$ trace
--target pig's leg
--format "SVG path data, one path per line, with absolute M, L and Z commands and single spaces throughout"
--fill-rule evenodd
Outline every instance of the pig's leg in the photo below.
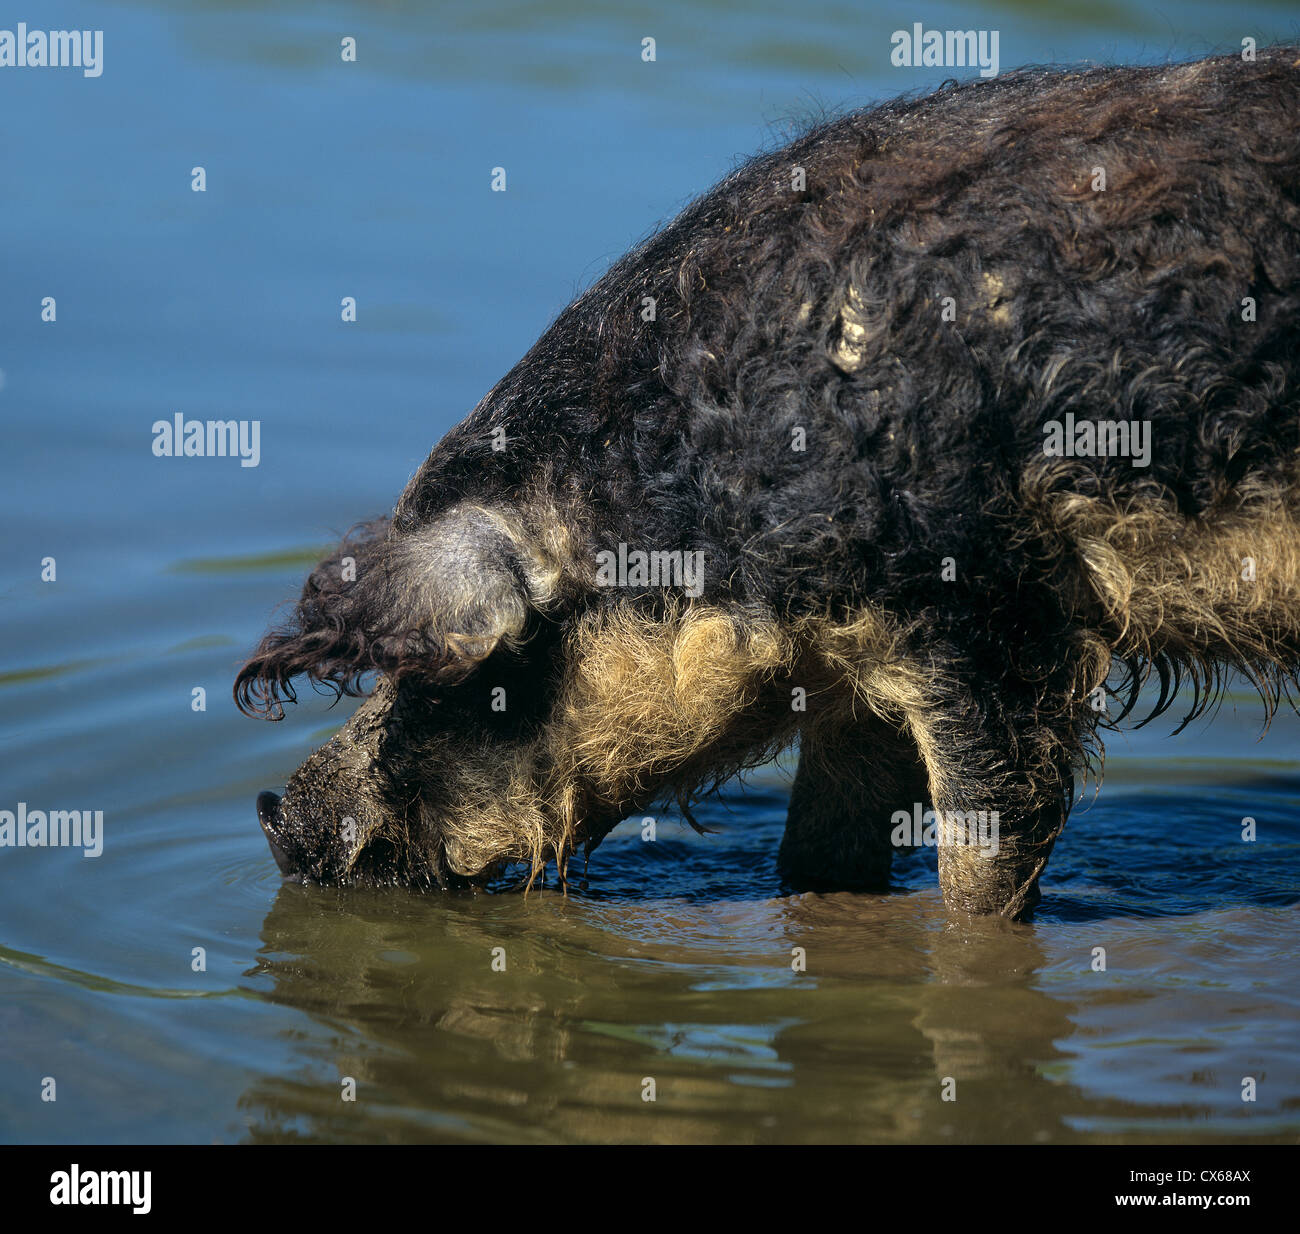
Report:
M 919 741 L 929 770 L 931 798 L 938 818 L 939 879 L 946 906 L 953 911 L 1021 918 L 1040 900 L 1038 882 L 1072 804 L 1074 785 L 1072 768 L 1079 760 L 1082 745 L 1067 717 L 1053 730 L 1024 718 L 1019 722 L 998 705 L 983 704 L 968 696 L 950 698 L 924 719 Z M 1069 717 L 1068 701 L 1054 714 Z
M 1026 804 L 1006 809 L 1006 798 L 977 791 L 957 792 L 937 807 L 941 821 L 939 832 L 939 880 L 947 908 L 974 914 L 998 914 L 1015 920 L 1027 914 L 1041 899 L 1038 882 L 1068 814 L 1074 779 L 1066 776 L 1053 790 L 1046 787 L 1038 798 L 1026 797 Z M 1001 804 L 996 821 L 986 822 L 980 811 L 990 814 Z
M 778 857 L 778 867 L 785 881 L 799 889 L 844 887 L 868 890 L 887 890 L 891 863 L 891 815 L 902 809 L 912 818 L 916 804 L 926 802 L 926 772 L 909 737 L 877 720 L 865 720 L 831 733 L 807 732 L 802 736 L 799 764 L 791 795 L 786 828 Z

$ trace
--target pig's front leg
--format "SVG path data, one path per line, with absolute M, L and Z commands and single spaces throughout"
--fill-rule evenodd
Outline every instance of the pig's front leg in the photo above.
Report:
M 947 909 L 979 915 L 1001 915 L 1015 920 L 1027 914 L 1041 898 L 1037 884 L 1072 805 L 1074 786 L 1072 768 L 1078 760 L 1079 743 L 1073 725 L 1064 720 L 1056 729 L 1010 722 L 966 696 L 953 699 L 926 717 L 922 749 L 926 750 L 932 801 L 936 814 L 940 886 Z

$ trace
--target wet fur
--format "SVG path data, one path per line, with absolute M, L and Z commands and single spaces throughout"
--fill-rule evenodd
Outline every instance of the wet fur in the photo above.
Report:
M 328 754 L 291 780 L 284 816 L 314 874 L 343 878 L 367 862 L 404 882 L 483 878 L 516 860 L 537 871 L 597 842 L 618 819 L 667 795 L 682 801 L 799 739 L 802 759 L 781 864 L 801 882 L 880 881 L 880 819 L 920 790 L 936 808 L 999 808 L 1008 834 L 997 863 L 941 850 L 940 873 L 948 903 L 973 911 L 1024 912 L 1082 773 L 1100 766 L 1099 730 L 1133 712 L 1141 684 L 1155 678 L 1157 715 L 1186 687 L 1191 716 L 1213 706 L 1230 671 L 1254 682 L 1269 716 L 1296 684 L 1300 634 L 1300 52 L 1276 47 L 1251 64 L 1231 56 L 1184 66 L 1012 74 L 843 117 L 747 163 L 620 262 L 566 310 L 513 371 L 432 452 L 388 519 L 369 526 L 315 570 L 287 624 L 266 637 L 235 683 L 241 707 L 275 713 L 300 674 L 353 694 L 377 671 L 381 684 Z M 618 546 L 704 552 L 707 585 L 699 598 L 594 585 L 595 553 Z M 1046 459 L 1042 426 L 1067 415 L 1153 423 L 1150 466 L 1113 458 Z M 350 794 L 368 801 L 368 840 L 335 851 L 311 814 L 346 810 Z M 349 745 L 369 749 L 341 789 L 321 787 Z M 505 717 L 486 714 L 492 684 L 523 700 Z M 1117 697 L 1099 714 L 1093 693 L 1108 680 Z M 871 747 L 892 761 L 875 782 Z M 342 557 L 356 558 L 356 581 L 341 580 Z

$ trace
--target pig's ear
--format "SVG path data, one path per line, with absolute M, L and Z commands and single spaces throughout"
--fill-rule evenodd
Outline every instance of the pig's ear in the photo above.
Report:
M 528 579 L 535 572 L 522 561 L 517 531 L 498 515 L 475 507 L 457 507 L 425 526 L 404 534 L 392 533 L 388 519 L 356 530 L 313 571 L 287 624 L 267 634 L 236 679 L 233 695 L 244 712 L 281 718 L 283 700 L 296 701 L 291 679 L 303 675 L 342 694 L 361 694 L 361 678 L 375 670 L 397 677 L 414 673 L 443 684 L 460 680 L 502 643 L 511 643 L 523 636 L 530 609 Z

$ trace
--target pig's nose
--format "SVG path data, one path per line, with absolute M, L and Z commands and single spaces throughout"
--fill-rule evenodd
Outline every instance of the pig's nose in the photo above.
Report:
M 291 873 L 291 865 L 287 855 L 281 846 L 276 828 L 278 820 L 278 811 L 281 799 L 276 793 L 265 791 L 258 795 L 256 805 L 259 822 L 265 835 L 274 858 L 282 874 Z
M 264 828 L 274 827 L 281 798 L 275 792 L 265 791 L 258 794 L 256 801 L 256 806 L 259 820 Z

